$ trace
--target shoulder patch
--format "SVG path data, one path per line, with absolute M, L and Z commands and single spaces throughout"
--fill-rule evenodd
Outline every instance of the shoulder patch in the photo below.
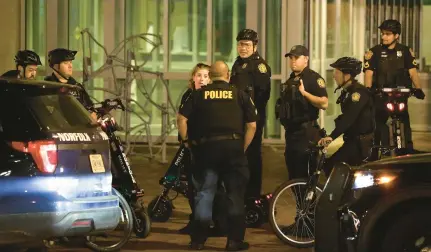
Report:
M 415 58 L 415 54 L 412 48 L 409 48 L 410 53 L 413 58 Z
M 267 71 L 267 69 L 265 65 L 266 64 L 260 63 L 258 66 L 259 71 L 262 73 L 266 73 Z
M 365 54 L 364 56 L 365 60 L 370 60 L 372 58 L 373 54 L 374 53 L 370 50 L 368 50 Z
M 324 80 L 322 79 L 324 78 L 320 78 L 318 79 L 317 80 L 317 85 L 318 83 L 319 87 L 324 88 L 325 86 L 326 85 Z
M 352 94 L 351 97 L 353 102 L 358 102 L 360 99 L 360 94 L 357 92 L 356 92 Z

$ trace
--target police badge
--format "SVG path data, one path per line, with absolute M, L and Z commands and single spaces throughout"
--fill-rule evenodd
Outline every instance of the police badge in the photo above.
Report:
M 402 57 L 402 51 L 397 51 L 397 57 Z

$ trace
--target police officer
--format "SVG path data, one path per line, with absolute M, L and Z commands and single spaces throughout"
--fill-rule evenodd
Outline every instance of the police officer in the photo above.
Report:
M 58 48 L 53 50 L 48 53 L 48 61 L 49 65 L 53 70 L 52 75 L 45 77 L 45 81 L 51 81 L 63 83 L 67 84 L 76 85 L 81 88 L 77 90 L 71 90 L 70 93 L 87 109 L 91 110 L 89 109 L 94 105 L 90 97 L 82 84 L 77 82 L 72 76 L 73 72 L 73 67 L 72 62 L 75 58 L 77 51 L 74 51 L 62 48 Z M 91 112 L 93 119 L 97 119 L 95 113 Z
M 310 155 L 307 150 L 311 141 L 316 142 L 320 139 L 319 134 L 319 126 L 317 122 L 319 115 L 319 109 L 327 109 L 328 103 L 325 80 L 317 73 L 308 67 L 309 53 L 307 48 L 301 45 L 296 45 L 291 48 L 290 52 L 284 56 L 289 58 L 292 72 L 288 80 L 282 84 L 282 93 L 276 104 L 276 115 L 285 128 L 285 139 L 286 143 L 285 150 L 285 161 L 288 169 L 289 179 L 302 178 L 307 178 L 313 171 L 308 168 L 315 168 L 317 160 L 317 156 L 310 159 Z
M 244 29 L 237 34 L 237 51 L 239 55 L 236 60 L 232 68 L 232 76 L 229 83 L 235 84 L 239 89 L 246 91 L 251 96 L 258 111 L 259 118 L 257 122 L 257 128 L 255 136 L 250 146 L 246 152 L 250 171 L 250 179 L 246 193 L 247 197 L 252 197 L 259 198 L 261 193 L 262 175 L 262 157 L 261 150 L 263 129 L 266 119 L 266 106 L 270 96 L 271 87 L 270 85 L 271 69 L 266 62 L 257 51 L 258 35 L 254 30 L 248 29 Z
M 16 70 L 12 70 L 8 71 L 1 76 L 4 77 L 9 77 L 23 79 L 28 79 L 32 80 L 36 79 L 38 65 L 42 65 L 40 58 L 36 53 L 30 50 L 21 50 L 23 51 L 18 51 L 16 55 L 15 56 Z
M 421 88 L 417 70 L 418 66 L 413 50 L 397 42 L 401 33 L 401 24 L 396 20 L 384 20 L 379 27 L 381 31 L 381 44 L 375 46 L 365 53 L 364 60 L 365 86 L 369 88 L 376 89 L 387 87 L 391 87 L 404 86 L 411 87 L 411 84 L 418 89 L 414 95 L 419 99 L 426 97 Z M 376 121 L 375 144 L 389 145 L 389 131 L 386 123 L 390 114 L 386 111 L 384 98 L 377 96 L 375 98 L 376 111 L 375 115 Z M 405 114 L 402 116 L 405 123 L 405 133 L 407 148 L 413 150 L 412 136 L 408 111 L 406 106 Z M 377 151 L 375 148 L 373 159 L 377 157 Z
M 320 140 L 318 144 L 327 146 L 336 138 L 343 134 L 344 143 L 325 163 L 324 170 L 328 178 L 328 176 L 335 163 L 342 162 L 352 165 L 358 165 L 369 156 L 373 141 L 375 125 L 374 114 L 374 103 L 372 93 L 354 78 L 362 72 L 362 62 L 357 59 L 349 57 L 342 57 L 330 65 L 334 70 L 334 78 L 337 85 L 337 89 L 342 89 L 340 96 L 337 100 L 337 104 L 340 104 L 342 113 L 335 121 L 335 128 L 330 135 Z
M 247 250 L 249 246 L 244 240 L 245 233 L 244 198 L 249 172 L 247 166 L 247 160 L 244 153 L 253 139 L 256 128 L 257 112 L 250 97 L 244 92 L 229 84 L 229 68 L 223 61 L 217 61 L 211 67 L 210 72 L 211 84 L 192 93 L 192 97 L 180 109 L 177 119 L 179 132 L 183 140 L 191 144 L 191 149 L 195 162 L 196 168 L 193 172 L 193 179 L 196 190 L 194 220 L 192 226 L 190 248 L 197 250 L 204 249 L 204 244 L 208 236 L 209 225 L 212 219 L 212 209 L 213 201 L 217 188 L 219 178 L 224 184 L 228 200 L 226 208 L 228 212 L 228 238 L 226 249 L 230 251 Z M 193 126 L 193 131 L 187 131 L 187 124 L 188 118 L 193 118 L 193 122 L 199 122 L 198 127 Z

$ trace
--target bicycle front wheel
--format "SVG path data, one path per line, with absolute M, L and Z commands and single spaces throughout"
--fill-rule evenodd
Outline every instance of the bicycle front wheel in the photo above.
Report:
M 320 185 L 309 188 L 308 181 L 307 179 L 294 179 L 286 182 L 279 186 L 274 193 L 270 206 L 269 213 L 269 221 L 272 229 L 280 240 L 289 245 L 299 248 L 303 248 L 312 247 L 314 244 L 314 234 L 315 214 L 314 212 L 317 200 L 324 188 Z

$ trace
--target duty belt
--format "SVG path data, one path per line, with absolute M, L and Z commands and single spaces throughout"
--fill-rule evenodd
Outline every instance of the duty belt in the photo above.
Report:
M 343 138 L 344 141 L 349 140 L 360 140 L 368 138 L 372 138 L 374 137 L 374 133 L 372 131 L 371 133 L 367 133 L 354 136 L 348 136 L 344 135 Z
M 222 135 L 212 136 L 204 137 L 198 140 L 191 140 L 191 144 L 194 145 L 199 145 L 207 142 L 211 142 L 225 140 L 238 140 L 243 138 L 242 135 L 236 133 L 232 133 L 234 134 Z

